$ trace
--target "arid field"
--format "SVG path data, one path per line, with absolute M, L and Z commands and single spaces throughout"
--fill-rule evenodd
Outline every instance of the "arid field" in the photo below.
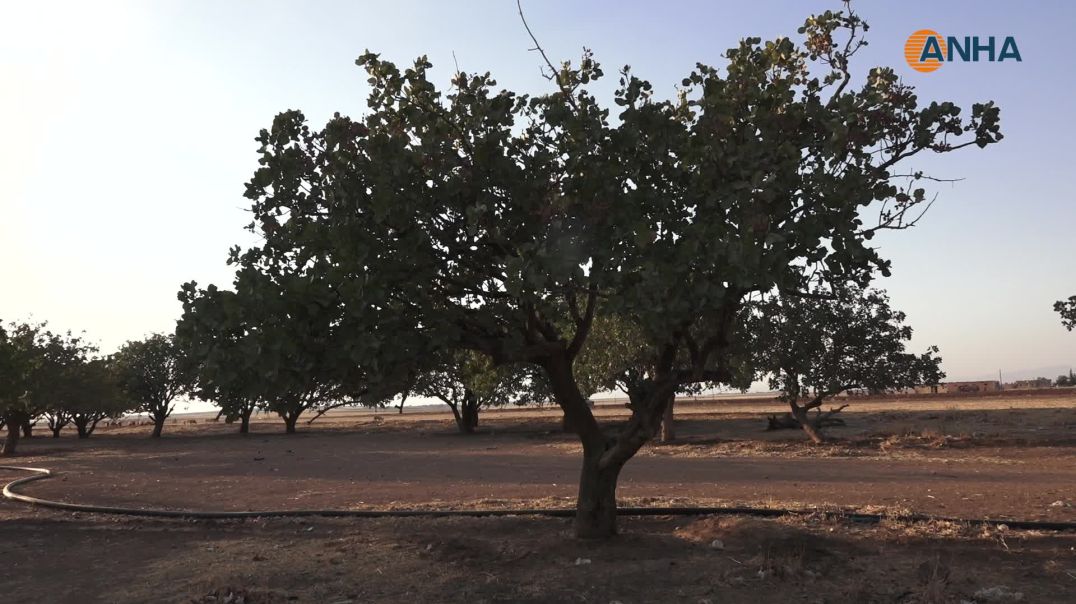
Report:
M 575 540 L 565 519 L 537 517 L 482 518 L 266 519 L 223 521 L 149 519 L 51 511 L 5 500 L 0 506 L 0 527 L 10 563 L 20 568 L 5 581 L 7 601 L 126 602 L 732 602 L 1076 602 L 1076 532 L 1026 531 L 941 522 L 863 524 L 810 514 L 770 519 L 736 516 L 625 517 L 619 537 L 606 543 Z M 235 427 L 204 416 L 175 417 L 160 441 L 149 440 L 147 426 L 102 426 L 87 440 L 49 438 L 46 430 L 25 441 L 17 465 L 51 468 L 59 477 L 22 487 L 28 495 L 71 502 L 186 510 L 571 508 L 581 453 L 576 438 L 561 431 L 557 409 L 516 409 L 483 412 L 478 435 L 458 435 L 449 413 L 334 412 L 288 436 L 276 418 L 258 417 L 249 436 L 234 434 Z M 841 414 L 848 426 L 829 429 L 830 444 L 810 446 L 800 431 L 765 431 L 766 415 L 784 410 L 771 400 L 678 403 L 677 443 L 648 445 L 626 467 L 618 490 L 622 506 L 730 506 L 857 511 L 894 515 L 917 513 L 968 519 L 983 518 L 1076 522 L 1076 391 L 1057 394 L 857 399 Z M 627 414 L 614 403 L 597 409 L 608 425 Z M 4 482 L 23 475 L 3 470 Z

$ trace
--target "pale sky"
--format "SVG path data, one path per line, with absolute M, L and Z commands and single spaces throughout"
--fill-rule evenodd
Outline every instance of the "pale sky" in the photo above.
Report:
M 181 310 L 175 294 L 184 280 L 230 285 L 227 249 L 248 242 L 243 186 L 256 166 L 254 136 L 282 109 L 302 108 L 317 126 L 335 111 L 358 116 L 365 110 L 366 76 L 352 61 L 367 47 L 400 64 L 427 53 L 445 85 L 456 57 L 463 71 L 491 71 L 501 85 L 524 93 L 549 90 L 511 0 L 460 2 L 257 2 L 183 1 L 0 2 L 0 112 L 7 124 L 0 151 L 0 320 L 46 319 L 56 328 L 86 331 L 106 352 L 153 331 L 170 331 Z M 1005 141 L 984 151 L 970 150 L 910 166 L 963 182 L 938 186 L 939 201 L 918 228 L 881 239 L 883 254 L 894 261 L 894 277 L 880 282 L 916 330 L 914 348 L 938 344 L 951 380 L 1076 365 L 1076 334 L 1062 329 L 1052 301 L 1076 294 L 1076 224 L 1072 55 L 1068 45 L 1076 20 L 1073 3 L 964 2 L 858 2 L 857 11 L 871 23 L 870 45 L 854 67 L 860 74 L 876 64 L 892 65 L 926 100 L 952 100 L 967 107 L 976 100 L 995 100 L 1001 107 Z M 837 7 L 838 2 L 581 2 L 532 0 L 524 5 L 533 28 L 552 58 L 577 58 L 583 45 L 592 48 L 611 74 L 626 63 L 666 96 L 697 61 L 722 67 L 721 53 L 745 36 L 793 35 L 807 14 Z M 903 43 L 911 32 L 927 27 L 946 35 L 1015 36 L 1024 62 L 947 64 L 934 73 L 915 73 L 903 61 Z

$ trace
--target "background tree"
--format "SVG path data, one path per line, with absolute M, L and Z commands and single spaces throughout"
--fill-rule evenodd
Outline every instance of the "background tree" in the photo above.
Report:
M 100 421 L 122 417 L 129 409 L 129 402 L 120 388 L 116 365 L 113 359 L 105 357 L 86 360 L 75 366 L 72 378 L 76 387 L 65 400 L 65 406 L 77 431 L 78 438 L 88 438 L 94 431 Z
M 411 390 L 415 394 L 440 400 L 450 407 L 460 433 L 472 434 L 478 427 L 480 410 L 491 407 L 523 403 L 531 393 L 526 387 L 526 376 L 520 364 L 494 366 L 488 358 L 471 351 L 452 351 L 442 355 L 442 360 L 431 369 L 419 374 Z
M 999 141 L 998 109 L 990 103 L 974 105 L 967 120 L 953 102 L 920 104 L 915 92 L 890 69 L 876 68 L 854 86 L 849 61 L 862 45 L 863 22 L 852 13 L 828 12 L 806 21 L 804 47 L 784 37 L 768 43 L 749 37 L 728 52 L 724 70 L 701 65 L 684 79 L 676 100 L 655 100 L 651 85 L 624 69 L 613 102 L 620 110 L 614 122 L 587 87 L 605 74 L 588 52 L 578 66 L 548 67 L 555 91 L 535 98 L 497 90 L 490 75 L 456 74 L 446 95 L 429 82 L 426 58 L 403 70 L 369 52 L 360 58 L 372 88 L 365 120 L 336 116 L 321 130 L 312 130 L 300 111 L 283 112 L 259 137 L 262 164 L 248 184 L 254 219 L 266 239 L 240 257 L 241 265 L 270 276 L 300 271 L 331 288 L 345 313 L 377 314 L 400 325 L 377 336 L 357 330 L 335 335 L 376 349 L 379 358 L 456 348 L 484 353 L 497 364 L 524 362 L 538 366 L 582 443 L 583 459 L 575 528 L 579 536 L 606 536 L 615 533 L 617 479 L 624 464 L 657 432 L 670 399 L 688 384 L 727 383 L 734 378 L 733 351 L 745 302 L 752 293 L 806 291 L 814 281 L 865 284 L 890 266 L 868 242 L 879 232 L 912 226 L 927 203 L 922 174 L 900 170 L 910 158 Z M 647 351 L 648 366 L 639 375 L 628 422 L 609 432 L 594 418 L 575 374 L 575 364 L 591 332 L 601 300 L 602 312 L 631 319 Z M 878 220 L 868 225 L 860 215 L 867 211 Z
M 46 394 L 54 385 L 49 381 L 65 354 L 65 346 L 77 347 L 79 340 L 68 335 L 64 337 L 50 332 L 45 324 L 11 323 L 5 331 L 0 325 L 0 416 L 7 431 L 1 455 L 13 455 L 16 451 L 21 432 L 30 433 L 25 427 L 35 415 L 41 413 L 47 398 Z
M 781 392 L 780 398 L 789 404 L 794 425 L 799 425 L 814 443 L 823 443 L 821 406 L 825 400 L 848 390 L 863 389 L 874 393 L 937 383 L 943 378 L 937 346 L 920 355 L 906 352 L 905 345 L 912 335 L 912 329 L 904 324 L 905 314 L 892 309 L 884 292 L 850 287 L 838 290 L 817 291 L 805 296 L 769 296 L 752 306 L 748 329 L 754 336 L 753 346 L 755 366 L 763 375 L 769 375 L 770 387 Z M 815 418 L 808 415 L 811 410 L 819 410 Z M 771 417 L 771 426 L 779 421 Z
M 71 411 L 70 404 L 72 397 L 77 396 L 84 385 L 80 383 L 79 374 L 81 367 L 97 349 L 80 337 L 69 334 L 59 334 L 43 331 L 39 333 L 35 347 L 37 360 L 30 377 L 28 396 L 33 412 L 44 417 L 54 438 L 58 438 L 61 430 L 71 421 Z
M 282 417 L 287 433 L 295 433 L 297 420 L 309 409 L 323 410 L 348 405 L 378 406 L 384 404 L 402 389 L 411 361 L 390 366 L 378 365 L 379 359 L 370 357 L 367 343 L 348 334 L 379 338 L 381 326 L 368 322 L 365 314 L 349 312 L 337 303 L 339 296 L 325 279 L 306 270 L 260 272 L 246 265 L 237 270 L 233 291 L 222 291 L 212 285 L 202 291 L 195 282 L 185 284 L 179 295 L 185 309 L 176 331 L 184 348 L 191 351 L 191 359 L 198 367 L 200 391 L 222 406 L 226 414 L 238 415 L 242 421 L 241 431 L 245 431 L 251 412 L 260 405 Z M 232 262 L 242 263 L 235 251 Z
M 0 417 L 7 432 L 3 447 L 0 451 L 2 455 L 12 455 L 16 453 L 22 419 L 27 413 L 27 400 L 31 374 L 35 364 L 35 340 L 39 326 L 11 323 L 7 329 L 0 325 Z
M 1060 314 L 1062 319 L 1062 324 L 1070 331 L 1076 328 L 1076 296 L 1072 296 L 1066 300 L 1057 301 L 1054 305 L 1054 310 Z
M 245 308 L 236 298 L 235 292 L 222 290 L 212 286 L 205 290 L 197 290 L 194 282 L 185 285 L 179 296 L 184 305 L 184 312 L 176 327 L 177 341 L 196 368 L 196 393 L 199 398 L 216 403 L 228 421 L 240 421 L 240 434 L 249 433 L 250 416 L 274 393 L 267 392 L 263 386 L 264 375 L 258 366 L 260 333 L 257 324 L 245 317 Z
M 177 346 L 173 335 L 155 334 L 141 341 L 130 341 L 123 345 L 114 357 L 116 374 L 121 391 L 135 411 L 145 413 L 155 422 L 151 437 L 160 438 L 165 422 L 174 409 L 175 398 L 190 391 L 194 380 L 192 368 Z

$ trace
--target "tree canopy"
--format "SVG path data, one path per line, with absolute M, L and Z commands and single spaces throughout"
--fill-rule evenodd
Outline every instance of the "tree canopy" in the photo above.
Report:
M 1061 315 L 1062 323 L 1069 331 L 1076 329 L 1076 296 L 1072 296 L 1066 300 L 1056 301 L 1053 309 Z

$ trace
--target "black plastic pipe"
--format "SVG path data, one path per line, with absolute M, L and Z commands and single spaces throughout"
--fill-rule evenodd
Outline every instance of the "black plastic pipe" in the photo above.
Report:
M 16 492 L 15 488 L 35 481 L 48 479 L 54 476 L 49 469 L 0 465 L 0 470 L 31 472 L 30 476 L 17 479 L 5 485 L 2 492 L 5 498 L 46 508 L 92 513 L 143 517 L 215 520 L 275 517 L 351 517 L 368 518 L 391 517 L 499 517 L 518 516 L 575 517 L 575 510 L 550 508 L 522 509 L 456 510 L 356 510 L 322 509 L 252 511 L 210 511 L 151 509 L 72 503 L 44 499 Z M 800 516 L 815 515 L 858 523 L 876 524 L 886 519 L 907 522 L 926 522 L 937 521 L 958 523 L 973 526 L 1006 527 L 1017 530 L 1076 531 L 1076 522 L 1036 521 L 980 518 L 968 519 L 918 514 L 898 515 L 884 515 L 834 510 L 785 509 L 746 507 L 678 506 L 674 507 L 619 507 L 618 514 L 624 516 L 665 516 L 742 515 L 760 517 Z

